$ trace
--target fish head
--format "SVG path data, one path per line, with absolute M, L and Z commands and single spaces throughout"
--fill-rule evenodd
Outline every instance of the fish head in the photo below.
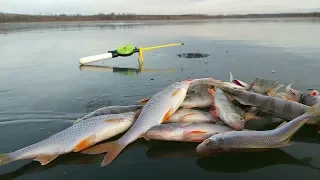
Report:
M 302 102 L 301 103 L 306 105 L 308 106 L 312 106 L 316 104 L 320 103 L 320 99 L 319 92 L 315 90 L 310 90 L 310 92 L 305 93 L 302 99 Z
M 176 82 L 174 85 L 174 89 L 179 89 L 181 91 L 186 93 L 191 85 L 192 84 L 192 80 L 183 80 L 185 81 Z
M 216 134 L 205 140 L 197 146 L 196 151 L 201 154 L 206 155 L 214 154 L 214 153 L 223 147 L 225 142 L 223 134 Z
M 241 95 L 244 90 L 244 88 L 240 86 L 236 85 L 232 83 L 226 82 L 222 82 L 222 83 L 216 86 L 217 87 L 223 91 L 229 94 L 234 96 L 238 96 Z
M 184 124 L 182 123 L 171 123 L 169 124 L 163 124 L 155 126 L 154 126 L 148 130 L 145 134 L 148 138 L 153 139 L 174 140 L 176 137 L 182 137 L 183 135 L 184 130 L 182 128 Z
M 224 118 L 224 119 L 229 126 L 236 130 L 243 130 L 244 128 L 245 122 L 244 118 L 239 115 L 240 114 L 232 113 L 226 113 L 223 118 Z
M 287 96 L 293 100 L 297 102 L 300 102 L 303 96 L 303 93 L 299 92 L 301 91 L 296 90 L 291 87 L 292 85 L 292 83 L 288 85 L 285 89 L 286 96 Z

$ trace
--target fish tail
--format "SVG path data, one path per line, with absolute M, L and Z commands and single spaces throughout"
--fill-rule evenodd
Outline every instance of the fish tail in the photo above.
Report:
M 140 104 L 144 105 L 149 101 L 150 97 L 146 97 L 148 98 L 139 99 L 141 100 L 135 101 L 138 102 Z
M 10 154 L 0 154 L 0 166 L 4 165 L 11 162 L 15 161 L 16 160 L 12 158 L 8 155 Z
M 313 117 L 315 117 L 320 116 L 320 103 L 313 105 L 307 112 L 307 114 Z
M 270 90 L 267 94 L 269 95 L 267 96 L 276 96 L 278 90 L 284 86 L 283 84 L 280 84 Z
M 116 141 L 112 141 L 112 142 L 105 143 L 94 146 L 87 149 L 81 152 L 81 153 L 86 154 L 100 154 L 106 152 L 108 152 L 107 153 L 103 160 L 101 164 L 101 167 L 105 166 L 111 163 L 121 152 L 126 146 L 118 143 Z
M 215 91 L 212 89 L 209 88 L 207 89 L 209 94 L 214 97 L 215 95 Z

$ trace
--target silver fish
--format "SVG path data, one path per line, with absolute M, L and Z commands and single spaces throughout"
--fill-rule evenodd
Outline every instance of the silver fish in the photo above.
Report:
M 210 123 L 171 123 L 169 124 L 163 124 L 155 126 L 149 129 L 145 134 L 148 138 L 156 140 L 169 141 L 191 142 L 201 142 L 213 135 L 230 131 L 233 131 L 233 129 L 225 125 L 214 124 Z
M 93 117 L 102 115 L 113 114 L 118 114 L 126 112 L 131 112 L 136 111 L 142 108 L 142 105 L 130 105 L 128 106 L 113 106 L 103 107 L 96 110 L 88 114 L 81 118 L 77 119 L 74 123 L 75 124 L 83 120 Z
M 231 102 L 230 101 L 221 89 L 217 88 L 216 87 L 215 91 L 211 90 L 208 91 L 212 93 L 211 94 L 215 96 L 214 103 L 214 111 L 211 111 L 213 115 L 218 117 L 228 125 L 234 129 L 237 130 L 242 130 L 244 129 L 245 121 L 241 115 L 246 113 L 239 108 L 238 108 Z
M 39 161 L 41 165 L 45 165 L 49 163 L 53 160 L 60 155 L 65 154 L 71 152 L 78 152 L 97 143 L 112 137 L 121 133 L 125 131 L 131 127 L 134 121 L 135 117 L 135 113 L 131 112 L 120 114 L 113 114 L 98 116 L 80 122 L 58 133 L 51 136 L 46 139 L 39 142 L 18 150 L 10 153 L 0 155 L 0 165 L 2 165 L 18 160 L 34 158 L 35 161 Z
M 264 131 L 239 131 L 227 132 L 222 134 L 218 134 L 214 135 L 207 139 L 197 146 L 197 152 L 201 154 L 209 154 L 217 152 L 240 150 L 261 149 L 276 148 L 286 146 L 291 144 L 290 141 L 291 137 L 309 120 L 320 115 L 320 104 L 317 104 L 307 111 L 307 112 L 285 124 L 280 125 L 278 128 L 272 130 Z
M 167 87 L 161 91 L 152 96 L 147 102 L 142 109 L 140 114 L 138 118 L 132 127 L 119 139 L 115 141 L 102 144 L 86 149 L 81 153 L 92 154 L 99 154 L 104 152 L 108 152 L 101 164 L 101 166 L 105 166 L 112 162 L 120 153 L 125 147 L 131 143 L 139 138 L 144 136 L 144 133 L 152 127 L 159 124 L 163 123 L 168 120 L 171 115 L 179 108 L 185 97 L 188 89 L 192 81 L 186 80 L 187 81 L 177 82 Z
M 165 122 L 168 123 L 190 123 L 194 122 L 211 123 L 216 123 L 217 121 L 221 121 L 219 118 L 212 116 L 212 114 L 208 112 L 192 109 L 179 109 Z

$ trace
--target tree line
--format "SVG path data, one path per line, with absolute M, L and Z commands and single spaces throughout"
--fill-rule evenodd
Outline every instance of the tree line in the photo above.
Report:
M 106 21 L 129 20 L 162 20 L 197 19 L 211 19 L 234 18 L 266 18 L 289 17 L 320 17 L 320 12 L 313 12 L 311 13 L 291 13 L 269 14 L 257 14 L 235 15 L 213 15 L 215 16 L 209 15 L 197 14 L 175 15 L 141 15 L 130 13 L 122 13 L 117 14 L 113 13 L 105 14 L 103 13 L 92 15 L 70 14 L 72 15 L 63 14 L 55 15 L 57 14 L 43 15 L 36 15 L 20 14 L 0 13 L 0 23 L 11 22 L 42 22 L 65 21 Z

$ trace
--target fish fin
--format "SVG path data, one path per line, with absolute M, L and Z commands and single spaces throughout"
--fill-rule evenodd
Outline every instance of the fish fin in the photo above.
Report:
M 34 161 L 37 161 L 41 163 L 41 165 L 44 165 L 42 166 L 46 165 L 55 159 L 60 155 L 57 154 L 54 154 L 50 155 L 45 155 L 39 156 L 34 159 Z
M 90 155 L 96 154 L 100 154 L 106 152 L 108 152 L 101 164 L 101 168 L 103 166 L 105 166 L 112 162 L 121 152 L 126 146 L 124 145 L 119 144 L 115 141 L 110 142 L 106 143 L 105 143 L 94 146 L 87 149 L 81 152 L 83 154 L 92 154 Z
M 95 136 L 96 135 L 91 135 L 93 136 L 90 136 L 86 138 L 76 145 L 74 149 L 74 152 L 78 152 L 83 150 L 89 147 L 94 144 Z
M 208 92 L 211 96 L 215 97 L 215 91 L 212 89 L 208 88 Z
M 150 97 L 146 97 L 148 98 L 143 98 L 137 101 L 137 102 L 141 104 L 145 104 L 149 101 Z
M 115 118 L 111 119 L 104 120 L 105 123 L 111 122 L 109 123 L 119 123 L 123 121 L 125 119 L 121 118 Z
M 146 141 L 150 141 L 151 139 L 144 134 L 140 136 L 140 138 L 144 138 Z
M 182 109 L 191 109 L 195 107 L 196 106 L 190 105 L 182 105 L 182 107 L 181 105 Z
M 166 122 L 168 119 L 169 121 L 169 119 L 173 113 L 173 108 L 170 108 L 164 116 L 162 120 L 162 123 Z
M 101 163 L 101 167 L 105 166 L 111 163 L 121 152 L 125 147 L 125 146 L 118 144 L 114 142 L 111 142 L 111 146 L 110 144 L 108 148 L 108 152 L 105 156 L 102 162 Z
M 201 142 L 208 138 L 209 137 L 204 135 L 208 133 L 207 132 L 201 131 L 185 131 L 183 134 L 185 140 L 189 141 L 190 142 Z
M 0 154 L 0 166 L 14 161 L 16 160 L 12 158 L 7 154 Z
M 177 95 L 178 95 L 178 94 L 180 91 L 180 89 L 176 89 L 172 94 L 171 97 L 173 97 Z
M 313 117 L 319 116 L 320 114 L 320 103 L 313 105 L 309 110 L 308 108 L 307 114 L 308 114 Z
M 219 117 L 216 111 L 217 110 L 213 110 L 209 112 L 211 113 L 211 115 L 215 117 Z
M 285 89 L 285 92 L 290 93 L 291 93 L 291 89 L 293 89 L 291 87 L 293 83 L 291 83 L 287 85 Z
M 73 124 L 73 125 L 83 120 L 82 118 L 78 118 Z
M 134 120 L 138 119 L 138 117 L 139 117 L 142 110 L 143 109 L 138 109 L 140 110 L 137 110 L 134 116 Z
M 186 119 L 186 117 L 191 116 L 196 114 L 197 113 L 194 112 L 186 114 L 181 117 L 183 119 L 181 120 Z
M 277 128 L 278 128 L 286 124 L 288 122 L 285 121 L 281 123 Z
M 188 133 L 193 134 L 206 134 L 208 132 L 202 131 L 188 131 Z
M 287 96 L 288 95 L 284 95 L 283 94 L 282 99 L 290 101 L 297 102 L 296 100 L 292 98 Z
M 246 112 L 244 115 L 244 120 L 247 121 L 254 119 L 260 119 L 260 117 L 255 115 L 257 114 L 256 113 L 250 112 Z
M 233 76 L 232 72 L 229 72 L 230 77 L 229 78 L 229 79 L 230 84 L 233 80 Z
M 276 96 L 277 92 L 280 88 L 284 86 L 283 84 L 280 84 L 275 87 L 269 90 L 267 93 L 268 96 Z
M 293 144 L 294 143 L 290 141 L 290 139 L 287 140 L 281 143 L 277 144 L 271 146 L 270 148 L 276 148 L 288 146 Z

